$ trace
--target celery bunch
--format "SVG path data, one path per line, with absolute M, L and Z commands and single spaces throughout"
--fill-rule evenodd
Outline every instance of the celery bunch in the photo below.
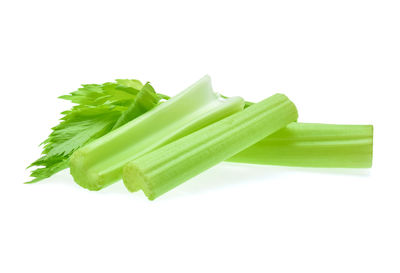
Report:
M 224 160 L 232 162 L 307 167 L 368 168 L 372 166 L 373 125 L 345 125 L 297 123 L 297 110 L 293 103 L 283 95 L 277 94 L 256 104 L 244 101 L 238 97 L 228 98 L 213 92 L 210 78 L 206 76 L 173 98 L 155 92 L 149 83 L 143 84 L 136 80 L 117 80 L 111 83 L 83 85 L 80 89 L 60 98 L 68 100 L 76 104 L 71 110 L 64 111 L 61 123 L 55 127 L 47 140 L 43 142 L 44 147 L 43 156 L 29 166 L 40 167 L 32 171 L 33 183 L 49 177 L 55 173 L 68 167 L 75 181 L 83 187 L 92 190 L 99 190 L 119 180 L 123 176 L 124 183 L 128 190 L 133 192 L 141 189 L 152 200 L 212 166 Z

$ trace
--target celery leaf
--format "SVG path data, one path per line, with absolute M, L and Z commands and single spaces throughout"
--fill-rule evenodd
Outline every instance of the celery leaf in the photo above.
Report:
M 87 84 L 75 91 L 67 95 L 58 97 L 70 101 L 76 104 L 69 110 L 63 112 L 60 124 L 52 128 L 52 131 L 48 138 L 42 143 L 43 149 L 42 156 L 31 164 L 28 168 L 33 167 L 38 167 L 30 173 L 33 180 L 26 183 L 34 183 L 49 177 L 58 172 L 69 167 L 69 159 L 74 151 L 88 143 L 106 134 L 114 129 L 144 113 L 157 105 L 159 101 L 165 95 L 157 94 L 148 82 L 144 86 L 139 80 L 119 79 L 114 82 L 110 82 L 102 84 Z

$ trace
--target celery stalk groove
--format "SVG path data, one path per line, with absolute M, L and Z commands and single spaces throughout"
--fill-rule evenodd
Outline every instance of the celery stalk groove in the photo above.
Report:
M 244 105 L 243 99 L 236 97 L 225 99 L 213 92 L 210 78 L 206 76 L 176 96 L 102 137 L 75 151 L 70 160 L 70 171 L 75 181 L 83 187 L 92 190 L 98 190 L 115 182 L 122 177 L 122 167 L 128 162 L 159 147 L 175 140 L 243 109 Z
M 372 125 L 343 125 L 327 124 L 305 123 L 297 123 L 295 122 L 282 129 L 244 150 L 226 161 L 245 163 L 304 167 L 349 168 L 370 168 L 372 164 L 373 140 L 373 129 Z
M 123 177 L 124 183 L 128 190 L 134 191 L 139 188 L 143 190 L 147 197 L 152 200 L 220 162 L 229 158 L 297 119 L 297 110 L 293 103 L 285 96 L 281 94 L 277 94 L 249 107 L 243 111 L 230 116 L 140 157 L 128 163 L 123 170 Z

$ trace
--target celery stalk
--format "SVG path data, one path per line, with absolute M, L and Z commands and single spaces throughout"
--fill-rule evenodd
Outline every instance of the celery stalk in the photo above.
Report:
M 71 157 L 70 164 L 70 171 L 75 181 L 83 187 L 92 190 L 98 190 L 115 182 L 122 177 L 122 167 L 128 162 L 159 147 L 191 133 L 199 129 L 226 117 L 243 109 L 244 103 L 243 99 L 236 97 L 225 99 L 213 92 L 210 78 L 206 76 L 176 96 L 102 137 L 75 151 Z
M 351 168 L 368 168 L 372 166 L 373 125 L 344 125 L 324 124 L 302 123 L 291 123 L 286 127 L 244 150 L 227 160 L 228 161 L 255 164 L 262 164 L 305 167 L 320 167 Z
M 249 107 L 243 111 L 230 116 L 140 157 L 126 164 L 123 170 L 123 177 L 124 183 L 128 190 L 134 191 L 139 188 L 143 190 L 147 197 L 152 200 L 220 162 L 229 158 L 297 119 L 297 110 L 293 103 L 285 96 L 281 94 L 277 94 Z

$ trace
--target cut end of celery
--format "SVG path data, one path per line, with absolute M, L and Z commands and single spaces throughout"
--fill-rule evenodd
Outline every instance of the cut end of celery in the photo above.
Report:
M 210 76 L 206 76 L 166 102 L 130 121 L 115 130 L 79 149 L 72 157 L 70 168 L 75 181 L 81 186 L 91 190 L 99 190 L 121 179 L 123 166 L 127 163 L 153 150 L 165 145 L 237 112 L 242 111 L 244 102 L 242 98 L 237 97 L 222 99 L 213 91 Z M 131 187 L 131 191 L 139 190 Z
M 83 158 L 85 158 L 84 151 L 80 150 L 76 150 L 72 155 L 70 161 L 70 172 L 74 179 L 77 184 L 89 190 L 96 191 L 101 190 L 104 186 L 102 177 L 97 174 L 98 173 L 91 172 L 88 168 L 84 166 L 84 162 Z
M 139 180 L 138 179 L 137 177 L 143 177 L 138 174 L 139 171 L 134 167 L 135 166 L 131 163 L 127 163 L 123 168 L 123 174 L 127 173 L 127 176 L 123 176 L 123 182 L 125 186 L 129 192 L 136 192 L 140 190 L 140 188 L 139 183 L 135 183 Z
M 126 186 L 130 191 L 141 189 L 150 200 L 154 199 L 169 191 L 202 172 L 224 160 L 231 157 L 240 151 L 254 144 L 262 139 L 297 119 L 297 110 L 294 104 L 285 96 L 281 94 L 276 94 L 242 111 L 229 116 L 190 134 L 141 156 L 130 162 L 123 170 L 123 178 Z
M 125 186 L 130 192 L 134 192 L 138 191 L 142 189 L 146 196 L 149 200 L 154 200 L 157 196 L 151 191 L 147 185 L 148 184 L 148 180 L 142 171 L 135 164 L 131 162 L 131 163 L 126 164 L 124 168 L 123 169 L 123 181 Z
M 372 168 L 373 162 L 373 149 L 374 133 L 374 127 L 373 125 L 369 125 L 371 137 L 370 155 L 369 165 L 368 168 Z

